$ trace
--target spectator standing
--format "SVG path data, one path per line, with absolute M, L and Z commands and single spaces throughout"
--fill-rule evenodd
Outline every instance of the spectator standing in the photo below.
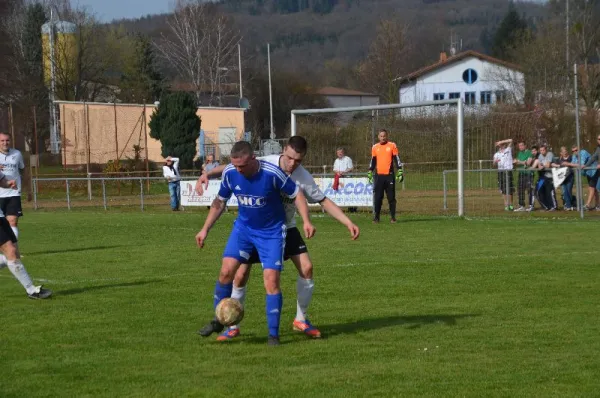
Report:
M 206 161 L 203 165 L 203 173 L 207 173 L 214 169 L 216 167 L 220 165 L 220 163 L 214 160 L 214 155 L 210 154 L 209 153 L 206 157 Z
M 561 149 L 559 158 L 552 162 L 551 166 L 554 168 L 569 167 L 565 178 L 561 185 L 562 197 L 563 202 L 564 210 L 569 211 L 574 210 L 574 203 L 573 199 L 572 190 L 574 183 L 574 174 L 571 170 L 570 167 L 577 166 L 572 163 L 572 156 L 568 152 L 567 148 L 563 146 Z
M 372 147 L 372 158 L 370 164 L 368 175 L 369 182 L 373 182 L 373 171 L 376 171 L 374 189 L 374 217 L 373 222 L 378 223 L 380 219 L 380 212 L 383 201 L 384 193 L 387 197 L 388 201 L 391 219 L 391 223 L 396 223 L 396 209 L 395 188 L 394 179 L 401 183 L 404 179 L 403 174 L 403 167 L 398 154 L 398 149 L 395 143 L 388 141 L 388 133 L 385 129 L 381 129 L 378 135 L 379 142 Z M 394 177 L 394 164 L 397 169 L 397 173 Z
M 551 168 L 551 164 L 554 159 L 553 152 L 549 151 L 546 145 L 542 145 L 540 148 L 540 153 L 537 160 L 537 166 L 541 173 L 537 186 L 538 196 L 540 202 L 547 211 L 555 211 L 557 208 L 557 204 Z
M 595 198 L 595 210 L 600 210 L 599 189 L 600 191 L 600 135 L 597 138 L 597 145 L 596 150 L 589 160 L 585 163 L 584 167 L 589 167 L 593 168 L 590 170 L 592 177 L 588 179 L 590 185 L 595 181 L 593 197 Z M 588 205 L 585 207 L 589 210 L 593 209 L 591 207 L 592 187 L 590 186 L 590 194 L 588 198 Z
M 353 163 L 351 158 L 345 155 L 345 151 L 343 147 L 338 147 L 336 153 L 337 157 L 335 161 L 334 160 L 333 170 L 335 174 L 334 182 L 335 190 L 337 190 L 339 185 L 339 179 L 347 176 L 353 169 Z M 354 207 L 349 207 L 349 212 L 356 212 L 358 208 Z
M 503 196 L 505 211 L 511 211 L 514 209 L 512 204 L 514 188 L 513 178 L 513 174 L 512 139 L 508 139 L 499 141 L 495 144 L 498 149 L 493 158 L 493 163 L 498 167 L 498 182 L 499 188 Z
M 166 163 L 163 167 L 163 176 L 167 179 L 168 183 L 168 187 L 170 196 L 170 204 L 173 211 L 179 211 L 180 203 L 180 185 L 179 158 L 168 156 L 166 159 Z
M 595 198 L 595 202 L 596 208 L 599 204 L 598 199 L 597 186 L 599 177 L 597 162 L 590 162 L 592 155 L 584 149 L 581 149 L 576 146 L 572 146 L 572 161 L 578 168 L 587 167 L 589 168 L 581 171 L 586 177 L 588 182 L 588 197 L 584 209 L 587 210 L 593 210 L 592 202 Z
M 533 181 L 534 177 L 532 171 L 527 170 L 531 165 L 533 161 L 531 150 L 527 149 L 525 142 L 521 140 L 517 142 L 519 151 L 516 158 L 513 160 L 513 164 L 518 168 L 518 201 L 519 207 L 514 211 L 526 211 L 525 204 L 525 196 L 527 195 L 528 198 L 529 210 L 533 209 L 534 201 Z

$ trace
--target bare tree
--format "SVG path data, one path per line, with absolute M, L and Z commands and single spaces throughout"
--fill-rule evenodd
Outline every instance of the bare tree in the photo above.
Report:
M 396 79 L 406 73 L 408 63 L 406 59 L 407 53 L 409 49 L 407 42 L 407 33 L 408 27 L 402 23 L 396 18 L 381 21 L 377 28 L 377 35 L 375 39 L 372 43 L 367 58 L 359 65 L 359 74 L 365 87 L 371 91 L 382 96 L 383 102 L 390 103 L 398 102 L 398 92 L 399 86 Z
M 225 73 L 234 68 L 233 55 L 241 38 L 238 32 L 230 27 L 234 25 L 226 18 L 218 13 L 215 6 L 199 0 L 178 0 L 173 15 L 167 22 L 169 30 L 168 35 L 162 35 L 162 40 L 157 46 L 160 53 L 177 71 L 181 77 L 191 84 L 195 92 L 198 103 L 201 103 L 203 91 L 208 90 L 210 95 L 209 104 L 212 104 L 217 94 L 220 100 L 222 90 L 220 84 Z

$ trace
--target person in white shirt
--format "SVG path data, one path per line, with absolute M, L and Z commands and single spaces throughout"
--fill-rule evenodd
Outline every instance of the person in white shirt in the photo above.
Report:
M 337 159 L 334 161 L 333 170 L 336 175 L 336 180 L 345 176 L 349 173 L 353 171 L 353 163 L 351 158 L 345 155 L 345 151 L 343 147 L 338 147 L 336 151 Z M 350 207 L 348 210 L 351 212 L 356 212 L 358 208 L 354 207 Z M 333 189 L 337 189 L 337 187 Z
M 498 184 L 502 195 L 503 195 L 505 210 L 511 212 L 514 208 L 512 204 L 514 188 L 513 179 L 513 164 L 512 147 L 513 139 L 507 139 L 494 143 L 499 150 L 494 154 L 493 161 L 494 165 L 496 165 L 498 169 Z
M 180 181 L 179 162 L 179 158 L 175 157 L 168 156 L 166 159 L 166 163 L 163 167 L 163 175 L 168 181 L 168 185 L 170 197 L 170 204 L 173 211 L 178 211 L 180 204 Z
M 318 328 L 311 324 L 307 316 L 308 307 L 311 301 L 314 288 L 313 273 L 313 265 L 306 244 L 297 228 L 295 219 L 296 207 L 294 202 L 284 202 L 286 218 L 285 260 L 290 259 L 296 267 L 298 272 L 297 285 L 297 312 L 292 325 L 293 329 L 311 338 L 321 338 L 321 333 Z M 352 240 L 358 239 L 360 230 L 344 213 L 335 203 L 325 196 L 318 186 L 311 174 L 301 165 L 307 151 L 307 142 L 303 137 L 293 136 L 288 141 L 281 155 L 271 155 L 258 158 L 279 167 L 297 183 L 306 197 L 309 203 L 319 203 L 324 210 L 348 229 Z M 247 282 L 251 265 L 260 261 L 256 253 L 251 253 L 248 263 L 241 266 L 236 273 L 231 297 L 238 300 L 243 304 L 245 299 Z M 221 165 L 207 173 L 203 173 L 196 183 L 196 191 L 200 196 L 208 186 L 209 179 L 220 176 L 226 166 Z M 198 333 L 204 337 L 223 331 L 223 326 L 213 321 L 202 328 Z M 239 336 L 240 332 L 238 326 L 234 324 L 218 336 L 217 340 L 226 341 Z
M 345 156 L 345 152 L 344 148 L 339 147 L 336 152 L 338 158 L 334 162 L 333 171 L 341 176 L 347 175 L 348 173 L 352 172 L 353 168 L 353 163 L 350 157 Z
M 51 291 L 40 286 L 35 286 L 32 280 L 21 261 L 20 254 L 17 245 L 17 238 L 14 233 L 2 210 L 0 210 L 0 250 L 3 254 L 0 255 L 0 269 L 7 267 L 14 276 L 21 284 L 25 289 L 29 298 L 36 299 L 46 299 L 53 295 Z M 0 188 L 18 190 L 18 183 L 15 179 L 9 180 L 0 170 Z
M 21 175 L 21 170 L 25 168 L 23 157 L 20 151 L 11 147 L 11 138 L 9 134 L 0 131 L 0 169 L 7 179 L 11 180 L 15 180 L 17 185 L 16 189 L 4 188 L 0 188 L 0 208 L 10 225 L 17 239 L 19 235 L 18 226 L 18 219 L 22 216 L 21 193 L 22 188 Z

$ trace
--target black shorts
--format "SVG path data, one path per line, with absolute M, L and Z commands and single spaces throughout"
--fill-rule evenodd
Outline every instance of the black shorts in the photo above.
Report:
M 498 183 L 500 191 L 505 195 L 508 194 L 514 194 L 513 173 L 511 170 L 498 171 Z M 506 186 L 508 181 L 508 187 Z
M 10 197 L 6 197 L 0 198 L 0 210 L 3 212 L 4 216 L 15 216 L 20 217 L 23 215 L 22 211 L 21 200 L 21 196 L 14 196 Z
M 596 171 L 593 176 L 587 176 L 588 186 L 591 187 L 596 188 L 600 174 L 600 170 L 596 170 Z
M 9 223 L 6 219 L 5 217 L 0 217 L 0 245 L 2 245 L 7 242 L 10 241 L 14 243 L 17 243 L 17 239 Z
M 285 244 L 284 255 L 284 260 L 287 260 L 293 256 L 308 252 L 306 245 L 298 228 L 295 227 L 287 229 Z M 253 251 L 248 261 L 244 263 L 250 264 L 261 263 L 257 252 Z

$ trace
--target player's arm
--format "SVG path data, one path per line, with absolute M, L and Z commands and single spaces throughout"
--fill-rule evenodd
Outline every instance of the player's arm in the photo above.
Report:
M 397 169 L 397 172 L 396 177 L 399 182 L 403 182 L 404 178 L 403 171 L 403 165 L 401 160 L 399 156 L 398 148 L 394 144 L 394 148 L 392 154 L 392 159 Z
M 499 146 L 503 144 L 508 144 L 508 145 L 510 148 L 513 144 L 513 139 L 511 138 L 503 140 L 499 141 L 498 141 L 494 144 L 497 146 Z
M 214 178 L 219 177 L 222 175 L 224 169 L 225 169 L 226 165 L 220 165 L 207 172 L 203 172 L 197 181 L 195 186 L 195 190 L 198 195 L 203 196 L 204 190 L 208 188 L 208 183 L 210 178 Z
M 306 238 L 310 239 L 315 235 L 316 230 L 312 223 L 310 219 L 309 208 L 307 203 L 306 198 L 301 190 L 298 191 L 295 197 L 295 205 L 299 214 L 303 221 L 303 226 Z
M 227 175 L 225 175 L 221 182 L 221 184 L 218 195 L 213 201 L 210 208 L 209 213 L 204 223 L 202 230 L 196 235 L 196 239 L 198 246 L 202 248 L 210 230 L 219 218 L 225 209 L 226 203 L 233 193 Z
M 356 240 L 359 236 L 360 232 L 359 227 L 355 225 L 335 203 L 329 199 L 325 197 L 320 203 L 321 207 L 330 215 L 342 224 L 345 225 L 350 232 L 352 240 Z
M 0 173 L 0 188 L 16 189 L 17 187 L 17 185 L 16 180 L 8 180 L 4 174 Z

